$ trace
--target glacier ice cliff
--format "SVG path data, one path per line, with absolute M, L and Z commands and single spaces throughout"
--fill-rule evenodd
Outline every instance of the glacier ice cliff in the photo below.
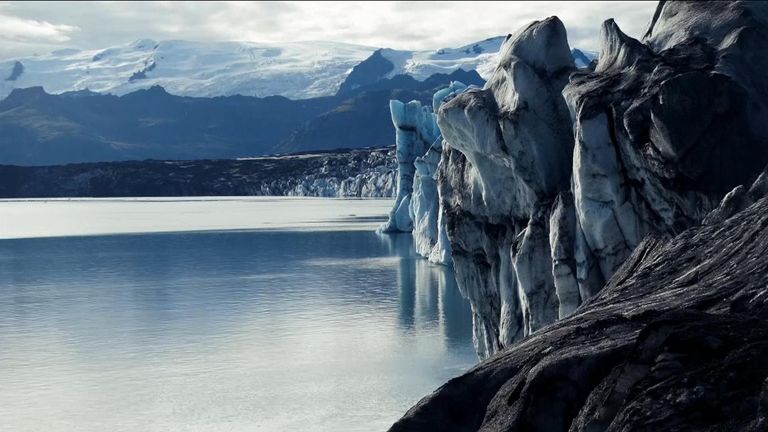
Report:
M 410 205 L 412 197 L 414 181 L 416 170 L 415 162 L 417 158 L 425 154 L 440 137 L 440 132 L 434 120 L 433 114 L 429 107 L 424 106 L 418 101 L 411 101 L 406 103 L 396 100 L 390 100 L 390 107 L 392 120 L 396 130 L 396 150 L 398 166 L 397 188 L 395 202 L 386 223 L 380 227 L 379 231 L 384 233 L 411 232 L 413 228 Z
M 602 50 L 595 74 L 575 75 L 564 92 L 574 117 L 576 136 L 573 170 L 576 215 L 588 250 L 592 252 L 597 273 L 606 281 L 649 232 L 675 234 L 696 223 L 733 187 L 754 179 L 768 160 L 768 130 L 766 126 L 768 83 L 762 71 L 768 64 L 768 58 L 757 54 L 768 49 L 765 26 L 767 7 L 758 3 L 706 3 L 669 2 L 660 4 L 655 18 L 642 43 L 626 36 L 611 19 L 601 28 Z
M 486 356 L 558 318 L 559 306 L 552 272 L 549 221 L 550 208 L 559 193 L 569 188 L 573 142 L 570 115 L 562 92 L 570 73 L 576 70 L 567 41 L 565 27 L 556 17 L 531 24 L 517 34 L 509 37 L 502 48 L 498 67 L 483 89 L 468 90 L 445 104 L 439 111 L 438 123 L 447 145 L 441 166 L 443 198 L 457 281 L 472 303 L 475 316 L 475 342 L 480 356 Z
M 442 104 L 467 89 L 466 85 L 458 81 L 452 81 L 448 87 L 439 90 L 434 94 L 431 109 L 416 101 L 406 103 L 396 100 L 390 101 L 390 107 L 396 131 L 398 166 L 398 183 L 396 199 L 387 221 L 378 231 L 387 233 L 400 232 L 411 232 L 417 253 L 433 262 L 446 265 L 452 262 L 450 244 L 447 235 L 446 219 L 441 205 L 440 192 L 437 186 L 437 176 L 443 145 L 435 114 Z
M 766 6 L 758 3 L 716 3 L 662 2 L 642 43 L 624 34 L 612 19 L 605 22 L 601 30 L 601 51 L 594 69 L 575 67 L 563 24 L 555 17 L 535 22 L 507 38 L 500 52 L 499 64 L 483 89 L 469 90 L 447 102 L 438 112 L 438 124 L 446 143 L 439 170 L 441 197 L 459 286 L 470 299 L 475 315 L 475 344 L 480 355 L 484 357 L 575 311 L 581 303 L 596 294 L 648 233 L 674 235 L 699 222 L 734 186 L 752 181 L 768 161 L 767 80 L 763 77 L 768 57 L 756 54 L 768 50 L 765 32 Z
M 417 253 L 427 258 L 432 262 L 443 264 L 448 264 L 452 263 L 450 245 L 447 236 L 446 220 L 440 204 L 440 194 L 437 184 L 437 174 L 442 152 L 442 136 L 438 137 L 425 154 L 415 159 L 414 164 L 416 169 L 414 178 L 411 205 L 411 216 L 414 225 L 412 233 Z M 467 89 L 466 85 L 455 80 L 447 87 L 436 92 L 433 97 L 433 112 L 437 112 L 442 104 Z M 431 127 L 437 128 L 436 117 L 433 113 Z
M 479 355 L 489 358 L 417 403 L 391 431 L 497 431 L 768 430 L 768 324 L 768 197 L 768 74 L 768 2 L 660 2 L 641 41 L 625 35 L 611 19 L 600 28 L 601 48 L 596 64 L 580 69 L 571 60 L 564 26 L 555 16 L 538 21 L 509 36 L 502 47 L 497 68 L 483 89 L 469 90 L 446 102 L 436 115 L 445 142 L 437 175 L 458 285 L 472 304 L 475 342 Z

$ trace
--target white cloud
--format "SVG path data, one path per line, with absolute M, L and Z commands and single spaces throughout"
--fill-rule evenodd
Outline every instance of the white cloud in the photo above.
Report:
M 74 32 L 78 30 L 77 26 L 62 24 L 55 24 L 44 20 L 30 19 L 26 19 L 11 15 L 3 12 L 3 6 L 7 5 L 0 2 L 0 38 L 5 41 L 32 42 L 66 42 L 71 39 L 70 35 Z
M 484 38 L 510 33 L 533 20 L 557 14 L 566 25 L 571 45 L 588 49 L 597 49 L 600 22 L 613 17 L 626 33 L 637 37 L 642 34 L 655 8 L 654 2 L 509 2 L 138 2 L 16 2 L 0 3 L 0 58 L 38 52 L 43 48 L 99 48 L 128 42 L 139 38 L 205 40 L 247 40 L 276 43 L 305 40 L 326 40 L 405 49 L 429 49 L 461 45 Z

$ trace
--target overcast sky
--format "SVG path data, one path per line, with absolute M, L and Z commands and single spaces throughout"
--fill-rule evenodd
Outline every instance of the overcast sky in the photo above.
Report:
M 493 36 L 510 33 L 531 21 L 556 14 L 566 25 L 571 46 L 596 50 L 600 23 L 607 18 L 614 18 L 626 33 L 638 37 L 645 30 L 655 7 L 655 2 L 399 2 L 168 2 L 0 2 L 0 59 L 43 53 L 62 48 L 96 49 L 127 43 L 140 38 L 209 41 L 235 40 L 274 43 L 308 40 L 338 41 L 372 46 L 405 49 L 433 49 L 458 46 Z

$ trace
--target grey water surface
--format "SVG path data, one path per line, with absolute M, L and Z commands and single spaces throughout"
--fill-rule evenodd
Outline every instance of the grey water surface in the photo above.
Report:
M 458 292 L 450 269 L 430 264 L 415 256 L 409 235 L 381 236 L 369 231 L 231 231 L 113 235 L 0 240 L 0 431 L 383 431 L 416 401 L 477 362 L 472 345 L 472 319 L 468 303 Z

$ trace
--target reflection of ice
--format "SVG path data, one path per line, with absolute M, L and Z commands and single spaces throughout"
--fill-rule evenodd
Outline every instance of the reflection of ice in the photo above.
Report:
M 340 266 L 344 267 L 353 266 L 359 269 L 370 269 L 385 268 L 390 266 L 399 258 L 395 257 L 374 257 L 370 258 L 315 258 L 302 261 L 304 265 L 316 266 L 320 266 L 324 267 L 329 266 Z
M 397 234 L 393 235 L 379 235 L 380 240 L 388 246 L 390 253 L 400 258 L 397 278 L 400 307 L 399 316 L 399 324 L 406 332 L 438 327 L 448 345 L 464 345 L 472 341 L 472 315 L 468 302 L 461 294 L 456 284 L 452 268 L 431 263 L 415 254 L 412 237 L 408 234 Z
M 398 233 L 394 234 L 376 234 L 382 243 L 388 246 L 389 252 L 391 255 L 401 257 L 416 257 L 415 251 L 411 234 L 409 233 Z

